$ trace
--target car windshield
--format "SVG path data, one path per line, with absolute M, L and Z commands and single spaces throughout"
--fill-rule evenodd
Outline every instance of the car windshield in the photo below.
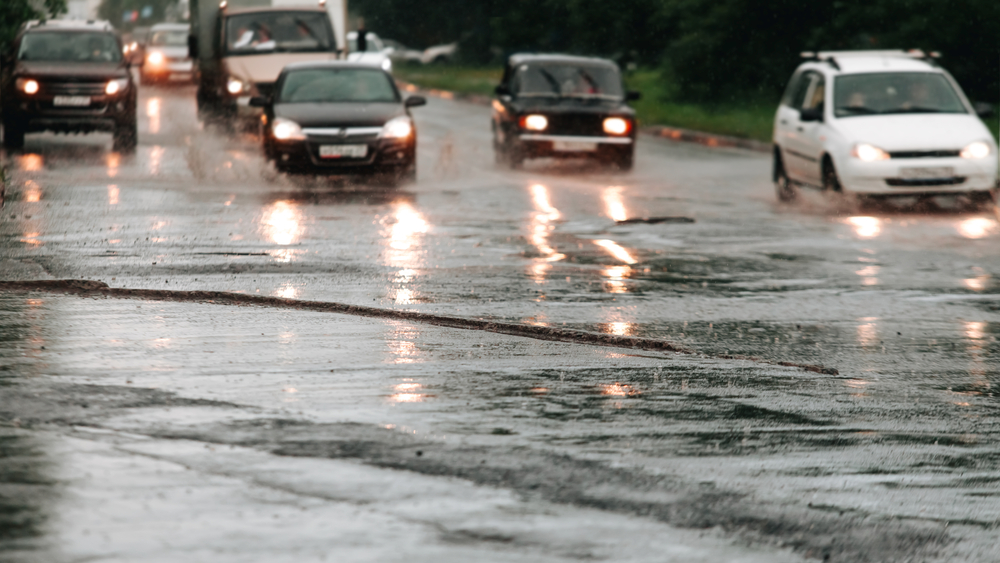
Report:
M 910 73 L 878 73 L 847 75 L 838 76 L 835 80 L 834 96 L 834 112 L 837 117 L 915 113 L 968 113 L 966 108 L 952 85 L 942 73 L 932 72 L 914 72 Z
M 374 69 L 306 69 L 291 71 L 284 77 L 277 103 L 332 103 L 355 102 L 385 102 L 394 103 L 399 101 L 398 95 L 388 76 L 380 70 Z
M 228 54 L 252 54 L 264 52 L 328 52 L 333 50 L 332 32 L 327 14 L 297 11 L 281 11 L 240 14 L 229 16 L 226 21 L 226 42 Z
M 17 60 L 28 61 L 75 62 L 119 62 L 123 59 L 121 49 L 114 36 L 108 33 L 76 32 L 43 32 L 26 34 L 22 39 Z
M 613 67 L 601 65 L 547 63 L 523 64 L 518 67 L 512 81 L 512 93 L 521 96 L 543 96 L 599 98 L 619 99 L 623 97 L 623 89 L 619 72 Z
M 188 32 L 184 30 L 163 30 L 161 31 L 155 31 L 150 38 L 149 44 L 153 46 L 187 46 L 187 40 Z

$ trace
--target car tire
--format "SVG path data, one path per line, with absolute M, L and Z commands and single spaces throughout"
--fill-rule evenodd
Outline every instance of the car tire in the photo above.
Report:
M 134 153 L 137 146 L 138 137 L 137 128 L 137 121 L 135 115 L 132 118 L 120 123 L 116 124 L 113 134 L 113 146 L 114 150 L 125 153 Z
M 833 163 L 829 157 L 824 157 L 821 174 L 822 174 L 822 187 L 825 192 L 839 194 L 843 193 L 843 189 Z
M 632 171 L 634 167 L 634 150 L 631 146 L 630 148 L 622 151 L 614 160 L 614 164 L 620 172 L 625 173 Z
M 25 130 L 15 120 L 5 117 L 3 129 L 3 147 L 9 150 L 15 150 L 23 148 L 25 140 Z
M 776 148 L 774 155 L 772 178 L 774 183 L 777 197 L 780 202 L 787 203 L 795 201 L 798 195 L 796 189 L 788 177 L 783 165 L 780 153 Z
M 507 167 L 512 170 L 519 170 L 523 167 L 526 156 L 523 149 L 519 147 L 515 144 L 511 144 L 506 147 L 504 151 L 504 159 Z

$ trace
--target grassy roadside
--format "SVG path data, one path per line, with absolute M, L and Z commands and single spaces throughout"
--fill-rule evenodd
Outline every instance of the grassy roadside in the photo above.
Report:
M 732 104 L 712 105 L 676 102 L 671 100 L 671 96 L 659 71 L 641 69 L 626 74 L 625 79 L 627 89 L 640 91 L 644 98 L 632 104 L 636 111 L 641 125 L 664 125 L 768 142 L 771 142 L 773 121 L 777 100 L 750 100 L 738 106 Z M 500 67 L 427 66 L 399 65 L 393 72 L 401 80 L 423 87 L 470 94 L 491 95 L 502 74 Z M 1000 119 L 994 117 L 986 122 L 995 139 L 999 137 Z

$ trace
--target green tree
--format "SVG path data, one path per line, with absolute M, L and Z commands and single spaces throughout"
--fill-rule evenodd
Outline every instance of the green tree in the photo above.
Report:
M 44 0 L 40 2 L 29 0 L 1 0 L 0 5 L 0 49 L 5 49 L 10 42 L 15 38 L 18 29 L 21 24 L 32 19 L 40 19 L 57 16 L 66 12 L 66 0 Z

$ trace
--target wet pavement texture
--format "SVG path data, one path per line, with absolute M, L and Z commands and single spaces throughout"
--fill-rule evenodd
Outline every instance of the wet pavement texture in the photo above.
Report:
M 995 279 L 1000 228 L 995 211 L 954 199 L 854 205 L 806 192 L 794 206 L 775 203 L 767 155 L 641 138 L 635 173 L 624 175 L 582 162 L 536 162 L 515 173 L 492 165 L 487 108 L 435 99 L 415 111 L 419 140 L 419 183 L 388 192 L 359 184 L 279 177 L 265 166 L 251 135 L 229 140 L 198 128 L 191 89 L 145 89 L 140 101 L 140 146 L 134 158 L 110 152 L 110 136 L 28 136 L 25 152 L 7 156 L 10 176 L 0 229 L 0 269 L 3 280 L 96 279 L 114 288 L 224 291 L 662 340 L 698 353 L 680 354 L 536 339 L 406 321 L 270 307 L 17 291 L 0 292 L 0 557 L 16 561 L 248 560 L 421 560 L 850 561 L 997 560 L 1000 511 L 996 342 L 1000 305 Z M 826 374 L 774 363 L 819 364 L 837 371 Z

